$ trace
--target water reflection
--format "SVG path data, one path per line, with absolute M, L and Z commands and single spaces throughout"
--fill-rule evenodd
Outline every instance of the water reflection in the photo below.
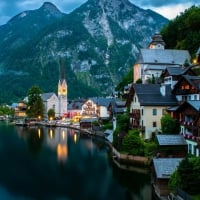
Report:
M 126 200 L 130 199 L 135 200 L 141 198 L 141 199 L 150 200 L 147 195 L 145 199 L 144 197 L 148 191 L 148 180 L 144 177 L 138 175 L 124 174 L 124 172 L 110 166 L 106 147 L 104 141 L 100 139 L 96 139 L 85 137 L 75 130 L 63 128 L 56 128 L 36 127 L 32 128 L 16 127 L 0 127 L 0 156 L 1 160 L 0 171 L 0 198 L 5 194 L 7 200 L 58 200 L 63 199 L 68 200 Z

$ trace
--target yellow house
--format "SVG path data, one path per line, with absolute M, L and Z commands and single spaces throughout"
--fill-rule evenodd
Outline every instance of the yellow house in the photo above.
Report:
M 17 106 L 15 108 L 15 116 L 18 117 L 26 117 L 27 104 L 26 103 L 22 101 L 23 102 L 19 102 Z
M 164 114 L 169 107 L 177 105 L 177 101 L 175 96 L 171 94 L 171 89 L 169 85 L 151 84 L 133 84 L 131 90 L 132 92 L 130 104 L 130 123 L 132 128 L 137 128 L 141 129 L 144 134 L 145 139 L 147 139 L 151 138 L 153 132 L 160 132 L 161 130 L 161 119 Z

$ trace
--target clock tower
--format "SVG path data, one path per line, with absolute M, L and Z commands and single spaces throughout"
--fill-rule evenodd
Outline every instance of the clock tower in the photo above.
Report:
M 59 114 L 58 112 L 59 116 L 63 116 L 66 112 L 67 114 L 67 88 L 68 90 L 67 86 L 67 82 L 66 82 L 64 70 L 64 66 L 60 67 L 62 68 L 60 73 L 60 77 L 58 83 L 58 96 L 59 104 L 58 106 L 59 110 L 58 108 Z

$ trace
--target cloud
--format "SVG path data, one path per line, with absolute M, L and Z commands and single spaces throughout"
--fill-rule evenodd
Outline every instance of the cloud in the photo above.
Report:
M 166 18 L 171 19 L 175 18 L 176 16 L 182 14 L 180 13 L 186 11 L 184 10 L 191 6 L 188 5 L 178 4 L 174 6 L 173 5 L 173 10 L 172 7 L 169 6 L 155 7 L 151 9 L 154 10 L 156 12 L 161 14 L 166 17 Z
M 129 0 L 133 3 L 137 5 L 143 6 L 145 7 L 149 6 L 147 7 L 164 7 L 173 6 L 179 4 L 187 4 L 189 3 L 191 5 L 196 4 L 196 5 L 200 3 L 200 0 L 190 0 L 192 1 L 184 0 L 166 0 L 168 1 L 162 0 L 151 0 L 153 1 L 147 0 L 142 0 L 138 1 L 134 0 Z

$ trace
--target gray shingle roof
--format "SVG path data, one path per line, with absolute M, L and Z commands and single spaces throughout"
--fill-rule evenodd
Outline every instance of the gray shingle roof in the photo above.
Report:
M 200 109 L 200 101 L 196 101 L 198 100 L 194 101 L 187 101 L 189 105 L 190 104 L 196 111 L 199 111 Z
M 182 159 L 183 158 L 157 158 L 159 159 L 154 158 L 153 161 L 154 166 L 156 174 L 156 177 L 160 179 L 169 179 L 171 175 L 177 168 L 179 164 Z
M 166 70 L 168 71 L 169 75 L 176 76 L 174 75 L 179 75 L 184 74 L 182 73 L 186 70 L 182 68 L 179 66 L 174 67 L 176 66 L 172 67 L 167 67 Z
M 82 102 L 73 102 L 69 104 L 68 105 L 68 110 L 81 110 L 82 108 Z
M 103 106 L 108 107 L 110 103 L 113 99 L 111 98 L 97 97 L 92 97 L 94 98 L 90 98 L 94 103 L 100 106 Z
M 41 97 L 43 101 L 47 101 L 49 99 L 54 95 L 56 94 L 52 92 L 49 93 L 43 93 L 41 96 Z
M 182 145 L 187 145 L 187 144 L 183 136 L 181 135 L 156 135 L 158 142 L 160 146 L 167 146 L 171 145 L 169 146 Z
M 190 59 L 190 55 L 188 51 L 186 50 L 181 50 L 163 49 L 141 49 L 141 54 L 137 63 L 156 63 L 174 65 L 183 65 L 186 59 L 189 61 Z
M 177 105 L 177 101 L 175 96 L 171 94 L 171 89 L 169 85 L 166 85 L 166 95 L 164 96 L 161 94 L 160 89 L 160 85 L 158 84 L 133 84 L 133 87 L 137 96 L 138 96 L 139 100 L 141 106 L 173 106 Z

